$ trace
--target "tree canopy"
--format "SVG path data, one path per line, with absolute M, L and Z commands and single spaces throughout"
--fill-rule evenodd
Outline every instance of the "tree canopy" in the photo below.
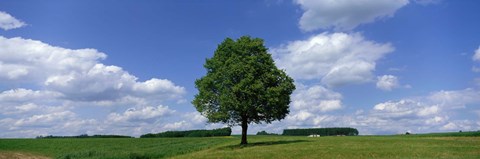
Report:
M 192 103 L 201 114 L 208 118 L 209 122 L 216 123 L 220 122 L 225 123 L 231 126 L 238 125 L 242 126 L 242 140 L 241 144 L 247 144 L 246 136 L 248 125 L 252 123 L 258 124 L 263 122 L 267 123 L 271 123 L 272 121 L 284 119 L 289 112 L 290 95 L 294 91 L 295 87 L 293 81 L 284 71 L 277 68 L 262 39 L 243 36 L 236 40 L 226 38 L 217 48 L 212 58 L 206 60 L 204 66 L 207 71 L 205 76 L 195 81 L 196 87 L 199 91 Z

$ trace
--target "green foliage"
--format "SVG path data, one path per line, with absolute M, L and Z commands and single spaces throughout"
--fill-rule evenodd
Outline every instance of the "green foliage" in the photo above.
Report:
M 306 136 L 311 135 L 330 136 L 335 136 L 339 135 L 350 136 L 355 136 L 359 134 L 358 130 L 354 128 L 338 128 L 334 127 L 336 128 L 319 128 L 299 129 L 286 129 L 284 130 L 282 135 L 295 136 Z
M 295 88 L 293 81 L 284 71 L 277 68 L 271 56 L 264 45 L 262 39 L 243 36 L 235 41 L 229 38 L 225 39 L 217 48 L 212 58 L 206 60 L 204 66 L 207 71 L 205 76 L 195 81 L 196 87 L 199 91 L 192 103 L 201 114 L 207 117 L 208 121 L 214 123 L 220 122 L 225 123 L 231 126 L 236 125 L 241 125 L 243 138 L 241 143 L 246 145 L 246 131 L 249 123 L 255 123 L 257 124 L 262 122 L 271 123 L 272 121 L 284 119 L 289 112 L 290 95 Z
M 169 131 L 153 134 L 150 133 L 148 134 L 141 135 L 140 138 L 144 138 L 163 137 L 204 137 L 223 136 L 230 136 L 231 134 L 231 128 L 229 127 L 225 127 L 227 128 L 222 128 L 210 130 L 198 130 L 178 131 Z
M 256 135 L 279 135 L 274 133 L 269 133 L 265 131 L 260 131 L 259 133 L 258 131 Z

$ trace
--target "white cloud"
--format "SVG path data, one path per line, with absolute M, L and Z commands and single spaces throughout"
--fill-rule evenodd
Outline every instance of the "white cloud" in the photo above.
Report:
M 434 92 L 427 97 L 426 98 L 429 102 L 434 103 L 436 103 L 447 108 L 452 109 L 465 108 L 468 104 L 472 104 L 475 103 L 480 104 L 480 91 L 475 89 L 469 88 L 468 89 L 451 91 L 443 91 L 445 90 Z
M 365 115 L 366 120 L 362 121 L 373 125 L 372 121 L 384 123 L 385 127 L 379 128 L 395 132 L 400 132 L 408 130 L 412 130 L 415 132 L 429 132 L 449 130 L 456 130 L 460 129 L 465 130 L 475 130 L 480 128 L 480 124 L 466 119 L 460 119 L 464 116 L 456 116 L 456 114 L 465 114 L 467 110 L 462 108 L 469 106 L 476 106 L 480 105 L 480 91 L 472 89 L 463 89 L 465 90 L 443 91 L 432 92 L 429 96 L 404 99 L 397 101 L 390 101 L 378 104 L 373 107 L 372 111 Z M 401 125 L 401 127 L 396 127 L 392 125 Z M 374 126 L 369 129 L 372 129 Z
M 195 124 L 202 124 L 206 123 L 208 119 L 200 114 L 199 112 L 195 111 L 196 112 L 185 113 L 183 116 L 184 119 L 189 119 L 189 122 Z
M 8 81 L 16 81 L 20 80 L 35 83 L 35 82 L 42 83 L 50 76 L 55 76 L 64 77 L 72 73 L 79 73 L 86 72 L 97 64 L 98 60 L 105 59 L 106 55 L 94 49 L 84 49 L 74 50 L 51 46 L 40 41 L 20 38 L 19 37 L 13 38 L 7 38 L 0 36 L 0 62 L 1 70 L 0 79 Z M 14 73 L 18 70 L 23 70 L 22 73 Z M 11 76 L 4 76 L 9 74 Z
M 425 107 L 422 103 L 412 100 L 401 100 L 397 102 L 390 101 L 382 103 L 380 103 L 374 106 L 373 109 L 374 114 L 378 116 L 378 117 L 390 119 L 396 119 L 415 116 L 419 110 L 424 108 Z
M 473 61 L 477 61 L 480 62 L 480 45 L 475 51 L 473 56 L 472 59 Z M 476 73 L 480 72 L 480 67 L 472 66 L 472 71 L 474 72 L 478 72 Z
M 63 97 L 59 92 L 45 91 L 35 91 L 27 89 L 19 88 L 21 89 L 14 89 L 0 92 L 0 118 L 2 114 L 4 115 L 31 115 L 35 113 L 42 112 L 52 112 L 60 110 L 64 110 L 58 106 L 64 106 L 61 102 L 55 99 Z
M 319 85 L 307 86 L 297 83 L 297 88 L 292 96 L 292 103 L 291 103 L 293 111 L 298 110 L 306 111 L 311 112 L 326 112 L 336 110 L 342 108 L 342 104 L 341 100 L 342 96 L 340 93 L 334 92 L 326 88 Z
M 480 45 L 475 51 L 473 56 L 472 59 L 474 61 L 479 61 L 480 63 Z
M 178 121 L 180 122 L 169 123 L 164 126 L 163 129 L 168 130 L 184 130 L 186 128 L 191 126 L 191 124 L 190 124 L 185 121 Z
M 30 117 L 23 119 L 18 120 L 14 125 L 16 127 L 34 126 L 37 127 L 50 127 L 58 123 L 62 123 L 66 121 L 75 117 L 75 113 L 74 113 L 70 111 L 64 111 L 62 112 L 57 112 L 49 114 L 34 115 Z
M 396 11 L 410 2 L 407 0 L 357 0 L 353 1 L 349 0 L 295 0 L 296 3 L 299 4 L 304 11 L 299 23 L 301 29 L 305 31 L 311 31 L 319 29 L 324 29 L 333 28 L 336 30 L 349 30 L 353 29 L 359 25 L 373 22 L 373 21 L 393 16 Z
M 292 115 L 287 116 L 287 120 L 289 120 L 299 122 L 304 122 L 308 119 L 314 116 L 315 115 L 307 111 L 299 111 L 295 113 L 290 114 Z M 301 125 L 299 124 L 294 124 L 297 125 Z
M 458 127 L 455 123 L 449 122 L 449 123 L 443 126 L 442 129 L 445 130 L 453 130 L 456 129 L 454 130 L 458 129 Z
M 62 94 L 57 92 L 41 90 L 43 91 L 36 91 L 28 89 L 19 88 L 0 92 L 0 120 L 9 121 L 0 127 L 1 132 L 0 137 L 34 137 L 38 135 L 44 135 L 49 134 L 46 132 L 51 132 L 51 133 L 60 131 L 62 125 L 66 123 L 79 120 L 77 115 L 71 110 L 72 108 L 68 106 L 68 102 L 61 100 Z M 66 129 L 64 133 L 72 133 L 70 129 Z
M 442 0 L 412 0 L 416 3 L 422 5 L 431 5 L 438 4 L 442 2 Z
M 113 101 L 118 100 L 126 96 L 150 97 L 158 100 L 175 99 L 180 99 L 185 93 L 185 89 L 166 79 L 159 79 L 153 78 L 144 82 L 138 81 L 136 77 L 130 74 L 118 66 L 107 66 L 98 61 L 107 58 L 106 54 L 99 52 L 94 49 L 83 49 L 73 50 L 59 47 L 51 46 L 40 41 L 20 38 L 6 38 L 0 36 L 0 76 L 0 80 L 10 82 L 21 82 L 29 84 L 37 85 L 51 91 L 62 93 L 65 99 L 81 101 Z
M 434 106 L 426 107 L 425 107 L 421 109 L 417 112 L 417 115 L 421 116 L 425 116 L 437 114 L 439 111 L 439 107 L 435 105 Z
M 378 76 L 377 79 L 376 87 L 383 90 L 388 91 L 390 91 L 395 88 L 398 88 L 399 86 L 398 78 L 396 76 L 390 75 L 384 75 L 382 76 Z
M 26 115 L 20 114 L 20 118 L 16 117 L 18 119 L 10 118 L 0 119 L 0 121 L 2 133 L 0 133 L 0 137 L 33 137 L 41 135 L 76 135 L 88 133 L 89 134 L 106 134 L 104 132 L 109 132 L 111 129 L 106 129 L 107 125 L 102 123 L 100 123 L 93 119 L 80 119 L 74 112 L 67 110 L 55 110 L 52 112 L 48 112 L 38 109 L 37 114 L 31 115 Z
M 4 29 L 2 30 L 7 30 L 14 29 L 22 27 L 26 25 L 25 23 L 19 20 L 7 13 L 2 11 L 0 11 L 0 28 Z
M 361 34 L 357 33 L 350 34 L 344 33 L 322 33 L 305 40 L 294 41 L 278 48 L 272 49 L 277 64 L 281 69 L 286 69 L 287 73 L 296 79 L 304 79 L 308 80 L 315 79 L 321 79 L 322 83 L 328 86 L 337 86 L 349 84 L 363 83 L 373 81 L 373 72 L 377 61 L 395 49 L 389 44 L 382 44 L 366 40 Z
M 159 96 L 165 98 L 170 98 L 177 99 L 181 97 L 185 92 L 185 88 L 178 86 L 177 86 L 172 82 L 170 80 L 164 79 L 159 79 L 153 78 L 144 82 L 138 82 L 134 84 L 132 89 L 137 95 L 138 96 L 146 96 L 150 95 Z
M 427 96 L 414 98 L 404 99 L 397 101 L 390 101 L 378 104 L 373 107 L 373 111 L 377 113 L 382 113 L 385 118 L 398 117 L 410 117 L 414 116 L 423 117 L 433 115 L 439 115 L 439 113 L 444 113 L 448 115 L 449 111 L 460 110 L 468 105 L 473 104 L 480 104 L 480 91 L 472 89 L 464 89 L 466 90 L 446 91 L 440 91 L 434 92 Z
M 449 122 L 442 127 L 441 126 L 441 130 L 446 131 L 468 131 L 477 130 L 480 128 L 479 123 L 475 123 L 474 121 L 466 120 L 457 120 Z
M 0 93 L 0 99 L 1 103 L 12 102 L 23 102 L 35 100 L 45 100 L 54 98 L 58 98 L 62 96 L 61 94 L 57 92 L 47 91 L 34 91 L 29 89 L 19 88 L 20 89 L 15 89 L 4 91 Z
M 138 135 L 156 130 L 168 123 L 175 122 L 175 120 L 163 122 L 166 116 L 172 115 L 175 111 L 165 106 L 160 106 L 164 102 L 173 100 L 184 101 L 183 96 L 186 92 L 184 87 L 176 85 L 171 80 L 154 78 L 144 81 L 139 81 L 138 78 L 117 66 L 104 64 L 99 61 L 106 59 L 107 55 L 94 49 L 70 49 L 49 45 L 40 41 L 20 38 L 7 38 L 0 36 L 0 81 L 7 86 L 19 86 L 9 90 L 0 90 L 0 123 L 5 124 L 0 126 L 0 137 L 34 137 L 38 135 L 77 135 L 86 133 L 93 134 L 111 134 Z M 85 115 L 83 108 L 95 110 L 105 110 L 102 115 L 95 115 L 94 119 L 88 119 L 92 116 Z M 129 108 L 126 112 L 117 112 L 118 109 Z M 110 109 L 111 114 L 105 113 L 106 109 Z M 156 107 L 150 105 L 160 105 Z
M 124 113 L 120 114 L 116 113 L 112 113 L 108 116 L 108 120 L 112 122 L 118 123 L 133 122 L 150 122 L 148 123 L 154 122 L 158 120 L 162 117 L 168 116 L 173 114 L 175 111 L 170 109 L 166 106 L 163 106 L 159 105 L 161 106 L 153 107 L 149 106 L 137 109 L 138 108 L 131 108 L 127 109 Z
M 309 107 L 295 107 L 295 98 L 293 98 L 291 113 L 286 118 L 286 119 L 272 125 L 276 133 L 281 133 L 281 130 L 286 128 L 335 127 L 354 127 L 358 129 L 361 134 L 389 134 L 404 133 L 407 131 L 415 133 L 422 133 L 444 131 L 456 131 L 460 130 L 467 131 L 476 130 L 480 129 L 480 122 L 457 115 L 464 114 L 470 110 L 462 109 L 469 106 L 474 108 L 480 104 L 480 91 L 473 89 L 463 89 L 465 90 L 441 91 L 433 92 L 426 96 L 401 99 L 396 101 L 390 101 L 379 103 L 373 106 L 372 109 L 367 111 L 359 110 L 351 114 L 337 115 L 327 114 L 321 111 L 314 111 Z M 252 128 L 260 131 L 265 124 Z M 303 89 L 308 90 L 308 88 L 302 88 L 300 84 L 299 90 Z M 329 96 L 324 93 L 319 96 Z
M 334 115 L 317 107 L 323 101 L 329 101 L 337 99 L 341 101 L 342 95 L 319 85 L 308 86 L 296 83 L 297 89 L 292 96 L 291 111 L 283 121 L 276 121 L 271 124 L 253 124 L 249 126 L 249 133 L 253 134 L 259 131 L 265 130 L 276 133 L 282 133 L 282 129 L 293 128 L 334 127 L 353 127 L 358 129 L 362 135 L 371 134 L 402 134 L 408 131 L 412 133 L 423 133 L 443 131 L 459 131 L 457 130 L 470 131 L 480 129 L 480 122 L 476 122 L 472 119 L 463 119 L 463 116 L 458 116 L 458 114 L 465 114 L 468 110 L 463 108 L 470 106 L 474 108 L 480 104 L 480 90 L 470 89 L 446 91 L 437 91 L 424 96 L 401 99 L 396 101 L 387 101 L 374 105 L 371 110 L 359 110 L 351 114 L 338 115 Z M 193 122 L 198 114 L 197 112 L 185 113 L 183 120 L 166 123 L 160 130 L 179 130 L 197 128 L 202 128 L 203 122 Z M 235 134 L 241 133 L 241 129 L 238 127 L 231 128 Z M 199 116 L 200 120 L 207 120 L 203 117 Z M 214 128 L 223 127 L 217 124 Z M 208 124 L 204 127 L 212 128 Z

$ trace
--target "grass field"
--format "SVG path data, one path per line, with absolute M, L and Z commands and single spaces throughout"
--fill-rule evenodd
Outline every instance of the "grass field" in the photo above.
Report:
M 33 156 L 43 156 L 53 158 L 116 158 L 123 159 L 135 158 L 139 159 L 160 158 L 480 158 L 480 137 L 457 137 L 453 135 L 443 136 L 437 134 L 428 136 L 405 135 L 393 136 L 364 136 L 320 137 L 316 138 L 283 136 L 249 136 L 249 146 L 239 146 L 240 136 L 203 138 L 153 138 L 141 139 L 137 138 L 127 139 L 0 139 L 0 156 L 7 156 L 15 153 L 26 154 Z
M 157 158 L 165 158 L 210 148 L 237 140 L 232 137 L 215 138 L 131 138 L 121 139 L 121 138 L 105 139 L 98 138 L 76 139 L 0 139 L 0 153 L 7 153 L 18 152 L 51 157 L 51 158 L 68 159 L 80 158 L 105 159 L 123 159 L 136 158 L 140 159 Z

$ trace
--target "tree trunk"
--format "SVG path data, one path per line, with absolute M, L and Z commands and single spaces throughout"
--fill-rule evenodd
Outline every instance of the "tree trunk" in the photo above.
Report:
M 239 144 L 243 145 L 247 145 L 247 135 L 248 123 L 246 118 L 242 119 L 242 136 L 241 143 Z

